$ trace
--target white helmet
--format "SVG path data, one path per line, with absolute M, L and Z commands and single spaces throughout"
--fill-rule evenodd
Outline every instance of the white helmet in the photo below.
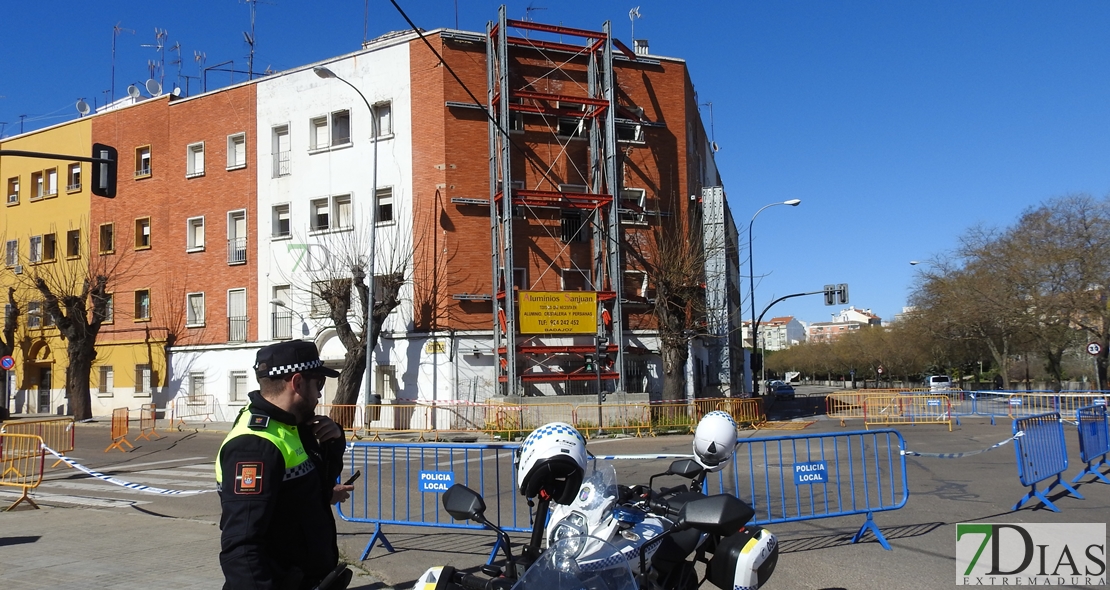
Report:
M 562 422 L 552 422 L 539 427 L 527 436 L 517 453 L 516 477 L 519 490 L 528 499 L 542 493 L 557 504 L 571 504 L 581 485 L 586 463 L 585 438 L 572 426 Z
M 726 412 L 717 410 L 707 413 L 701 420 L 696 429 L 693 442 L 693 451 L 696 461 L 708 471 L 713 472 L 723 469 L 727 460 L 733 455 L 737 441 L 737 426 L 731 415 Z

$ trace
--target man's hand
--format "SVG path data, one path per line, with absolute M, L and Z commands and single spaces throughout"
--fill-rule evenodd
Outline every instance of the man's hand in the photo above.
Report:
M 324 416 L 316 416 L 309 422 L 314 436 L 320 443 L 337 438 L 343 438 L 343 431 L 331 418 Z
M 354 488 L 354 485 L 348 485 L 336 484 L 333 488 L 331 504 L 334 504 L 346 501 L 350 496 Z

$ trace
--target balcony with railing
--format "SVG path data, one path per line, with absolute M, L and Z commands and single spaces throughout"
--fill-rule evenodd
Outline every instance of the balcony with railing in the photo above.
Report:
M 291 174 L 291 151 L 281 151 L 273 154 L 273 159 L 272 176 L 275 178 Z
M 233 316 L 228 318 L 228 342 L 245 342 L 247 338 L 248 316 Z
M 287 340 L 292 339 L 292 314 L 288 312 L 274 312 L 272 315 L 272 337 L 276 340 Z
M 228 239 L 228 265 L 246 264 L 247 256 L 247 239 L 244 237 L 240 238 L 232 238 Z

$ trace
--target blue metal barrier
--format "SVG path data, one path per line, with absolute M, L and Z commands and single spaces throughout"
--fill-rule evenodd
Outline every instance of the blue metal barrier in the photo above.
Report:
M 375 524 L 374 531 L 360 558 L 364 559 L 378 541 L 390 552 L 395 551 L 384 534 L 383 525 L 425 526 L 464 529 L 485 529 L 478 523 L 454 521 L 441 507 L 439 494 L 453 483 L 461 483 L 481 494 L 487 505 L 486 518 L 508 532 L 526 532 L 531 530 L 530 513 L 526 503 L 518 501 L 512 464 L 513 456 L 520 444 L 471 444 L 355 442 L 350 445 L 345 478 L 358 469 L 363 473 L 351 500 L 338 506 L 338 515 L 346 521 Z M 499 539 L 491 553 L 491 561 L 501 545 Z
M 756 513 L 754 524 L 767 524 L 866 514 L 865 522 L 851 541 L 857 543 L 869 529 L 885 549 L 890 550 L 890 545 L 874 522 L 873 513 L 898 509 L 905 505 L 909 495 L 907 480 L 904 438 L 895 429 L 741 439 L 730 469 L 709 478 L 707 493 L 731 493 L 750 503 Z
M 1072 486 L 1062 479 L 1062 474 L 1068 467 L 1067 451 L 1063 424 L 1057 411 L 1013 420 L 1013 428 L 1018 474 L 1022 484 L 1031 488 L 1012 509 L 1016 511 L 1027 501 L 1035 497 L 1048 508 L 1056 512 L 1060 511 L 1045 495 L 1058 485 L 1063 487 L 1079 499 L 1084 499 Z M 1054 476 L 1055 480 L 1043 491 L 1037 490 L 1037 483 Z
M 1100 471 L 1100 466 L 1109 465 L 1106 456 L 1110 451 L 1110 433 L 1108 429 L 1107 414 L 1105 404 L 1082 407 L 1077 410 L 1077 421 L 1081 460 L 1086 464 L 1084 468 L 1071 482 L 1076 483 L 1086 475 L 1091 474 L 1106 483 L 1110 483 L 1109 479 Z M 1098 463 L 1092 466 L 1097 459 Z

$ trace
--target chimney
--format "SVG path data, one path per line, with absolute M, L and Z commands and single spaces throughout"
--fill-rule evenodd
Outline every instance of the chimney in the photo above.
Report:
M 649 41 L 646 39 L 634 39 L 634 53 L 637 55 L 649 55 Z

